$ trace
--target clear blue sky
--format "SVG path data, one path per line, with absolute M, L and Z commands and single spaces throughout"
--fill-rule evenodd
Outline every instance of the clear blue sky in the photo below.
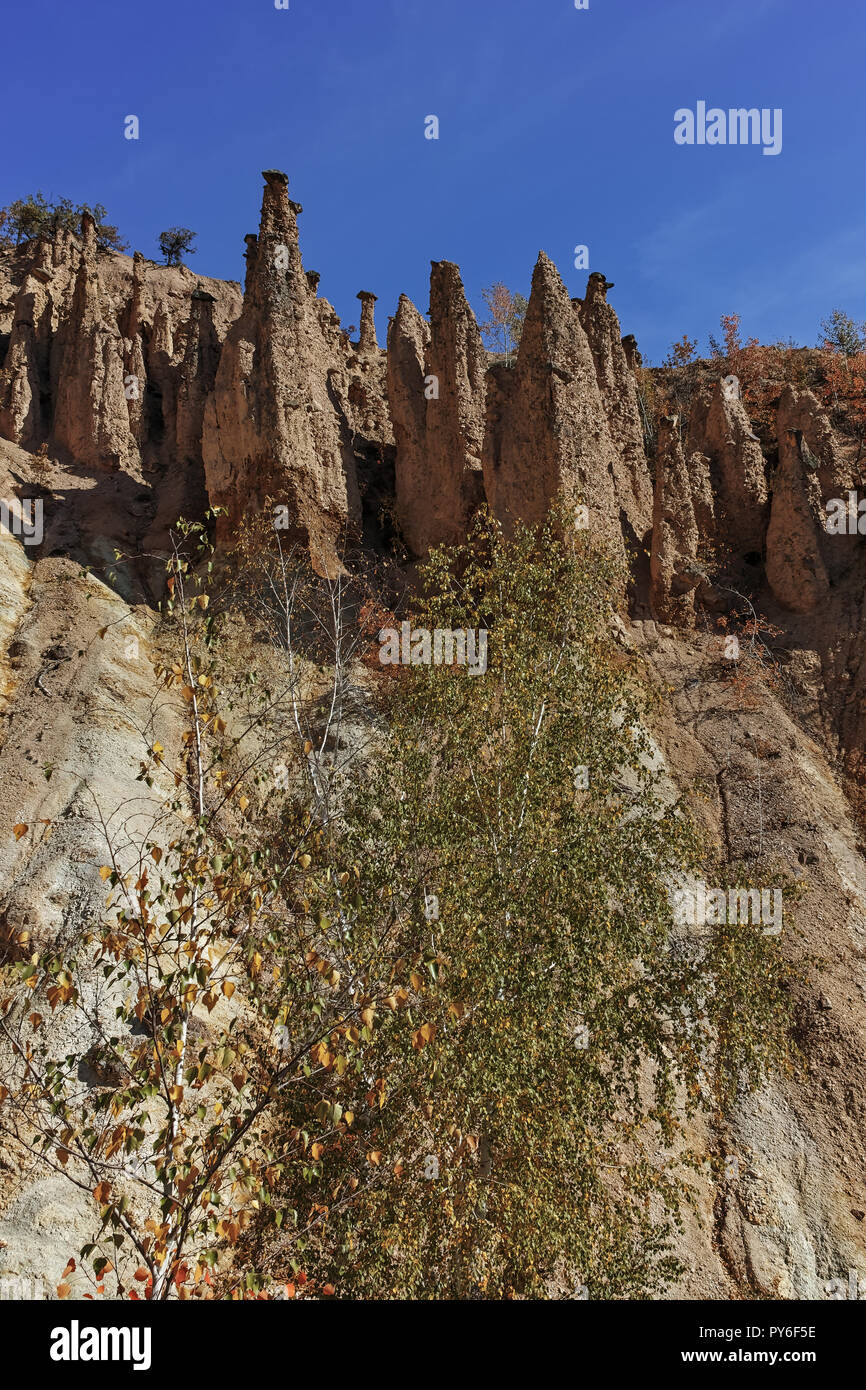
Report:
M 380 343 L 401 290 L 426 312 L 430 259 L 457 260 L 477 313 L 481 287 L 498 279 L 525 292 L 540 247 L 556 261 L 573 295 L 583 293 L 587 274 L 572 265 L 575 244 L 588 244 L 591 265 L 617 284 L 611 296 L 623 325 L 655 363 L 684 331 L 705 341 L 723 312 L 738 311 L 747 334 L 815 343 L 820 318 L 837 305 L 866 320 L 866 8 L 857 0 L 591 0 L 588 11 L 575 11 L 573 0 L 290 0 L 289 11 L 277 11 L 272 0 L 41 1 L 7 7 L 3 22 L 5 127 L 0 204 L 33 189 L 105 205 L 133 247 L 155 257 L 158 231 L 177 222 L 199 232 L 193 268 L 205 274 L 242 279 L 243 235 L 257 228 L 262 168 L 282 167 L 305 210 L 300 222 L 305 266 L 322 272 L 321 290 L 347 323 L 358 323 L 357 289 L 376 291 Z M 783 149 L 775 158 L 758 147 L 675 146 L 674 111 L 702 100 L 719 107 L 783 108 Z M 129 113 L 140 116 L 140 140 L 125 141 L 122 122 Z M 440 140 L 424 139 L 424 117 L 440 119 Z

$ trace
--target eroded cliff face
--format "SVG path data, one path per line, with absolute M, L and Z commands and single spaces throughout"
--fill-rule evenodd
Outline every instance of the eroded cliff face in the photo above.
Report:
M 634 338 L 622 337 L 605 278 L 593 273 L 583 299 L 572 299 L 548 256 L 539 255 L 520 349 L 511 365 L 487 354 L 455 264 L 432 264 L 429 321 L 402 295 L 379 348 L 372 291 L 361 291 L 360 339 L 352 344 L 299 252 L 297 217 L 284 174 L 266 172 L 259 233 L 248 237 L 245 288 L 99 250 L 92 225 L 0 256 L 0 496 L 42 501 L 45 537 L 35 544 L 0 535 L 0 784 L 5 790 L 0 838 L 0 923 L 50 939 L 95 909 L 101 848 L 82 807 L 83 787 L 96 787 L 107 810 L 142 794 L 136 776 L 154 679 L 147 648 L 164 552 L 173 522 L 222 506 L 219 541 L 230 547 L 242 519 L 272 501 L 319 569 L 334 571 L 356 541 L 410 560 L 465 536 L 474 514 L 485 505 L 507 527 L 540 521 L 557 495 L 588 509 L 588 524 L 638 563 L 622 611 L 622 636 L 671 704 L 656 733 L 674 783 L 699 785 L 710 835 L 728 862 L 782 863 L 812 891 L 797 922 L 829 970 L 797 1003 L 806 1080 L 778 1080 L 740 1102 L 724 1136 L 696 1135 L 738 1157 L 736 1176 L 698 1182 L 703 1225 L 689 1217 L 680 1250 L 690 1271 L 676 1293 L 686 1297 L 822 1297 L 823 1281 L 866 1268 L 864 1117 L 866 866 L 862 836 L 866 699 L 866 559 L 857 526 L 834 535 L 825 528 L 828 503 L 864 486 L 866 463 L 807 388 L 779 383 L 769 448 L 730 386 L 710 373 L 688 409 L 661 414 L 652 458 L 645 451 Z M 52 1235 L 59 1190 L 15 1177 L 4 1196 L 0 1237 L 22 1250 L 22 1267 L 61 1269 L 70 1246 Z M 775 629 L 767 647 L 779 677 L 744 700 L 734 687 L 714 624 L 746 601 Z M 13 839 L 11 825 L 44 818 L 60 826 L 52 838 Z M 383 513 L 394 515 L 396 537 L 383 530 Z
M 329 391 L 329 371 L 345 363 L 336 324 L 330 325 L 304 273 L 298 242 L 297 216 L 301 207 L 289 199 L 287 177 L 279 171 L 266 171 L 259 235 L 251 250 L 242 310 L 227 336 L 205 412 L 203 450 L 208 494 L 212 503 L 227 510 L 218 531 L 228 539 L 246 509 L 262 509 L 267 498 L 285 508 L 288 533 L 308 545 L 315 564 L 332 570 L 343 538 L 360 530 L 361 510 L 354 457 L 342 418 Z
M 599 389 L 615 453 L 614 472 L 616 494 L 625 516 L 635 535 L 644 538 L 650 526 L 653 502 L 651 478 L 646 459 L 633 360 L 629 361 L 629 353 L 622 338 L 619 321 L 614 309 L 607 301 L 607 293 L 613 286 L 600 272 L 592 272 L 589 277 L 585 299 L 575 301 L 580 321 L 586 333 L 593 357 Z
M 585 505 L 589 513 L 589 524 L 617 544 L 621 543 L 620 504 L 614 487 L 618 456 L 611 437 L 589 341 L 554 263 L 542 252 L 535 266 L 526 318 L 512 381 L 505 384 L 494 407 L 496 420 L 485 443 L 484 480 L 491 513 L 509 529 L 519 520 L 538 525 L 559 495 L 572 506 Z
M 188 423 L 176 421 L 176 398 L 181 379 L 195 367 L 202 395 L 209 389 L 207 351 L 200 363 L 191 363 L 186 350 L 202 319 L 195 294 L 209 295 L 212 357 L 239 311 L 239 288 L 233 283 L 200 279 L 185 268 L 159 267 L 137 254 L 133 259 L 100 249 L 92 221 L 85 217 L 80 238 L 61 232 L 54 239 L 40 238 L 18 254 L 6 253 L 0 259 L 0 344 L 8 334 L 5 357 L 0 365 L 0 430 L 3 436 L 34 452 L 41 448 L 90 469 L 163 473 L 175 465 L 180 436 L 186 463 L 201 467 L 201 432 L 190 442 Z

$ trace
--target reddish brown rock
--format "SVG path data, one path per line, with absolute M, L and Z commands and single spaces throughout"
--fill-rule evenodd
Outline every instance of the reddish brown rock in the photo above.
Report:
M 426 405 L 426 445 L 429 470 L 426 487 L 432 524 L 430 544 L 459 542 L 465 539 L 472 515 L 484 499 L 482 459 L 485 412 L 487 356 L 476 320 L 467 301 L 458 267 L 449 261 L 432 262 L 430 289 L 430 337 L 426 355 L 427 400 Z
M 585 298 L 575 303 L 593 355 L 597 378 L 612 441 L 619 456 L 615 482 L 619 502 L 637 536 L 643 537 L 650 526 L 653 504 L 653 492 L 645 450 L 635 377 L 624 347 L 617 314 L 607 300 L 607 290 L 613 287 L 599 272 L 593 272 L 589 277 Z M 632 363 L 637 361 L 636 343 L 632 352 Z
M 9 345 L 0 377 L 0 435 L 32 451 L 45 439 L 48 428 L 45 405 L 48 395 L 50 350 L 52 334 L 51 296 L 47 287 L 52 275 L 51 244 L 46 238 L 36 240 L 20 289 L 15 298 Z
M 259 235 L 248 274 L 241 314 L 226 338 L 205 415 L 203 453 L 210 502 L 228 509 L 219 531 L 229 541 L 245 511 L 262 508 L 268 496 L 285 509 L 291 534 L 309 546 L 315 564 L 333 570 L 346 534 L 360 528 L 360 506 L 354 460 L 328 388 L 328 369 L 341 365 L 323 331 L 315 299 L 303 271 L 298 242 L 296 214 L 288 196 L 286 175 L 266 170 Z
M 144 257 L 137 251 L 133 258 L 133 270 L 132 293 L 125 325 L 123 347 L 124 385 L 130 430 L 140 449 L 145 442 L 146 428 L 144 405 L 147 384 L 143 336 Z
M 696 564 L 700 537 L 692 500 L 692 485 L 681 442 L 678 416 L 661 416 L 658 431 L 655 465 L 656 469 L 650 566 L 652 607 L 655 617 L 666 623 L 690 623 L 694 616 L 695 590 L 703 578 Z
M 388 388 L 396 445 L 396 512 L 408 549 L 417 557 L 438 544 L 454 544 L 465 539 L 472 516 L 485 501 L 481 460 L 484 431 L 487 357 L 475 317 L 467 301 L 458 267 L 450 262 L 431 262 L 430 329 L 407 298 L 401 297 L 398 313 L 388 329 Z
M 85 217 L 82 224 L 83 246 L 70 313 L 60 333 L 60 355 L 53 432 L 56 443 L 75 460 L 89 466 L 116 469 L 129 463 L 139 452 L 131 430 L 124 385 L 123 342 L 114 317 L 104 317 L 98 269 L 95 229 L 92 219 Z
M 826 598 L 829 586 L 828 576 L 822 556 L 823 517 L 821 491 L 816 469 L 808 463 L 802 431 L 795 422 L 802 419 L 809 406 L 791 386 L 785 386 L 780 400 L 777 419 L 779 462 L 773 478 L 772 510 L 767 535 L 766 574 L 775 597 L 785 608 L 798 613 L 810 613 Z
M 205 405 L 213 390 L 221 347 L 214 323 L 214 296 L 199 287 L 193 292 L 190 302 L 190 318 L 183 328 L 179 341 L 181 357 L 176 376 L 175 434 L 178 458 L 182 461 L 195 461 L 200 458 Z
M 622 337 L 622 346 L 623 350 L 629 370 L 636 374 L 638 368 L 642 366 L 642 357 L 637 347 L 636 337 L 630 334 Z
M 618 459 L 610 437 L 589 342 L 555 266 L 542 251 L 537 262 L 512 385 L 504 392 L 498 388 L 494 410 L 499 412 L 499 422 L 489 432 L 484 451 L 484 482 L 492 512 L 508 530 L 520 519 L 534 525 L 542 521 L 555 498 L 561 494 L 567 503 L 586 503 L 591 526 L 620 545 L 619 504 L 613 488 Z
M 755 435 L 743 404 L 720 379 L 696 402 L 690 423 L 688 453 L 704 455 L 709 461 L 717 503 L 717 524 L 723 528 L 726 538 L 737 553 L 761 552 L 768 519 L 768 494 L 765 463 L 760 443 Z
M 395 476 L 395 511 L 407 546 L 413 555 L 422 555 L 429 543 L 430 525 L 429 474 L 427 464 L 426 439 L 425 361 L 430 334 L 429 326 L 407 296 L 401 294 L 396 315 L 389 322 L 387 349 L 387 391 L 396 449 Z
M 360 291 L 357 296 L 361 303 L 361 314 L 359 350 L 363 352 L 378 352 L 375 324 L 375 304 L 378 296 L 368 291 Z

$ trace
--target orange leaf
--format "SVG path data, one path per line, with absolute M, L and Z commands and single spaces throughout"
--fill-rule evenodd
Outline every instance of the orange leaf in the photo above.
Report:
M 24 823 L 17 823 L 13 828 L 13 832 L 17 841 L 21 839 L 27 832 L 29 827 Z

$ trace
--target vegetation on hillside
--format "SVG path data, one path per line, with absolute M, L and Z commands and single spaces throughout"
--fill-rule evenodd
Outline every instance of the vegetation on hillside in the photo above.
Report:
M 94 1195 L 102 1234 L 74 1256 L 106 1297 L 298 1296 L 448 1298 L 645 1297 L 661 1291 L 678 1270 L 669 1250 L 694 1164 L 721 1156 L 682 1153 L 684 1121 L 697 1111 L 722 1116 L 737 1091 L 790 1064 L 788 971 L 776 941 L 747 926 L 717 926 L 688 937 L 673 923 L 667 890 L 683 874 L 701 869 L 701 852 L 687 805 L 669 794 L 649 732 L 653 708 L 610 629 L 619 565 L 585 532 L 569 533 L 560 514 L 537 533 L 480 523 L 467 547 L 432 555 L 411 620 L 423 655 L 423 630 L 486 630 L 487 670 L 421 663 L 385 669 L 363 649 L 371 604 L 358 606 L 345 579 L 317 579 L 271 528 L 245 538 L 232 582 L 220 581 L 204 530 L 182 526 L 169 564 L 160 685 L 185 726 L 181 746 L 166 748 L 150 730 L 140 776 L 165 802 L 144 833 L 128 807 L 105 819 L 107 906 L 79 939 L 40 953 L 23 943 L 1 977 L 0 1032 L 13 1060 L 0 1091 L 0 1131 L 9 1142 Z

